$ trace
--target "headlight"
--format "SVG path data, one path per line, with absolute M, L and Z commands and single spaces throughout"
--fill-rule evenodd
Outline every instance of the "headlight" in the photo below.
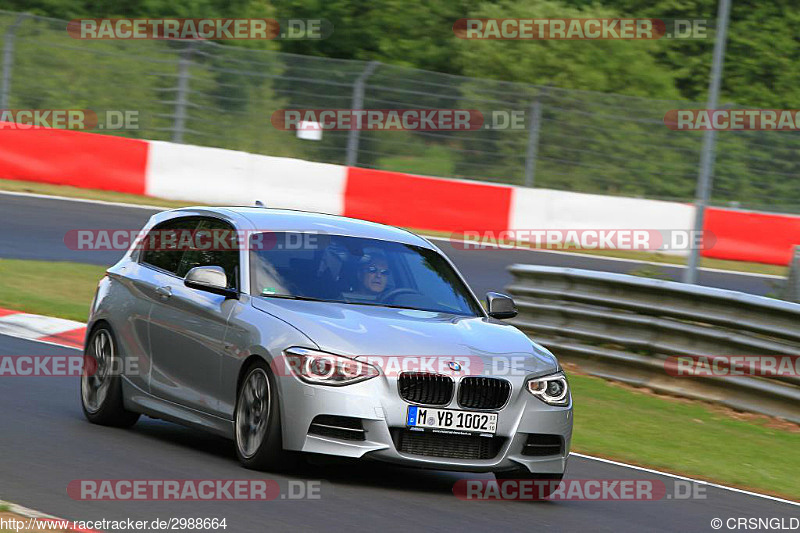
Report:
M 303 381 L 314 384 L 334 386 L 340 386 L 347 385 L 370 379 L 379 375 L 378 369 L 369 364 L 346 357 L 304 348 L 290 348 L 285 351 L 286 358 L 292 372 Z
M 527 388 L 529 392 L 547 404 L 557 406 L 567 406 L 570 402 L 570 394 L 568 382 L 563 372 L 559 372 L 552 375 L 531 379 L 527 383 Z

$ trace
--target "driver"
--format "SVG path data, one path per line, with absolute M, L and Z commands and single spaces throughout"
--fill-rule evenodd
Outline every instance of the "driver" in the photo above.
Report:
M 384 292 L 387 286 L 389 276 L 391 275 L 386 258 L 380 255 L 372 255 L 367 262 L 364 263 L 359 270 L 359 279 L 362 289 L 368 293 L 377 296 Z

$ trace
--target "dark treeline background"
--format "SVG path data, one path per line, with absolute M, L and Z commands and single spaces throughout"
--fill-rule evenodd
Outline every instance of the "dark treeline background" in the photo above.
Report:
M 671 99 L 705 100 L 713 40 L 605 41 L 582 42 L 578 41 L 463 41 L 453 37 L 452 22 L 464 17 L 633 17 L 715 19 L 717 0 L 505 0 L 497 1 L 459 0 L 271 0 L 33 0 L 3 0 L 0 8 L 65 19 L 81 17 L 238 17 L 321 18 L 331 21 L 336 31 L 324 41 L 229 42 L 234 45 L 272 48 L 280 51 L 335 58 L 371 60 L 441 72 L 554 86 Z M 800 64 L 800 2 L 796 0 L 735 0 L 732 4 L 731 22 L 721 101 L 761 107 L 799 108 Z

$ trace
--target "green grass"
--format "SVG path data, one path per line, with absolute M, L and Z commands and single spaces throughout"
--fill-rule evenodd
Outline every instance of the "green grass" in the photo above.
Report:
M 97 284 L 104 274 L 106 267 L 66 262 L 54 262 L 0 259 L 0 308 L 6 308 L 81 321 L 87 321 L 89 308 Z
M 441 146 L 432 146 L 424 149 L 424 154 L 417 156 L 403 156 L 383 157 L 377 162 L 376 167 L 381 169 L 426 176 L 451 176 L 455 174 L 455 163 L 452 159 L 452 153 L 447 147 Z
M 781 495 L 796 500 L 800 500 L 800 435 L 800 431 L 768 427 L 767 417 L 754 417 L 746 421 L 735 418 L 723 410 L 711 408 L 706 404 L 659 397 L 608 383 L 601 379 L 573 374 L 570 378 L 575 404 L 575 425 L 572 445 L 573 451 L 613 458 L 621 461 L 654 467 L 705 479 Z
M 701 403 L 664 398 L 615 385 L 600 379 L 581 375 L 572 375 L 571 381 L 575 403 L 574 451 L 602 456 L 779 495 L 800 500 L 800 455 L 800 432 L 796 426 L 770 428 L 767 417 L 734 418 L 726 411 Z M 0 260 L 0 307 L 84 321 L 97 283 L 104 273 L 104 267 L 70 263 L 10 260 Z

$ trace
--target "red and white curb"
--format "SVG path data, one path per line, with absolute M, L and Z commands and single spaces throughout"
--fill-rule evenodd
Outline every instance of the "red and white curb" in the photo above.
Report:
M 15 504 L 0 500 L 0 506 L 4 507 L 10 512 L 29 519 L 34 519 L 40 522 L 48 522 L 60 524 L 66 524 L 74 521 L 66 520 Z M 102 533 L 97 530 L 87 529 L 76 527 L 73 522 L 73 526 L 61 527 L 58 528 L 65 531 L 72 531 L 82 533 Z M 34 527 L 30 529 L 34 531 L 39 530 L 53 530 L 46 526 L 44 527 Z
M 18 338 L 73 348 L 83 348 L 86 325 L 80 322 L 0 308 L 0 335 L 6 335 Z

